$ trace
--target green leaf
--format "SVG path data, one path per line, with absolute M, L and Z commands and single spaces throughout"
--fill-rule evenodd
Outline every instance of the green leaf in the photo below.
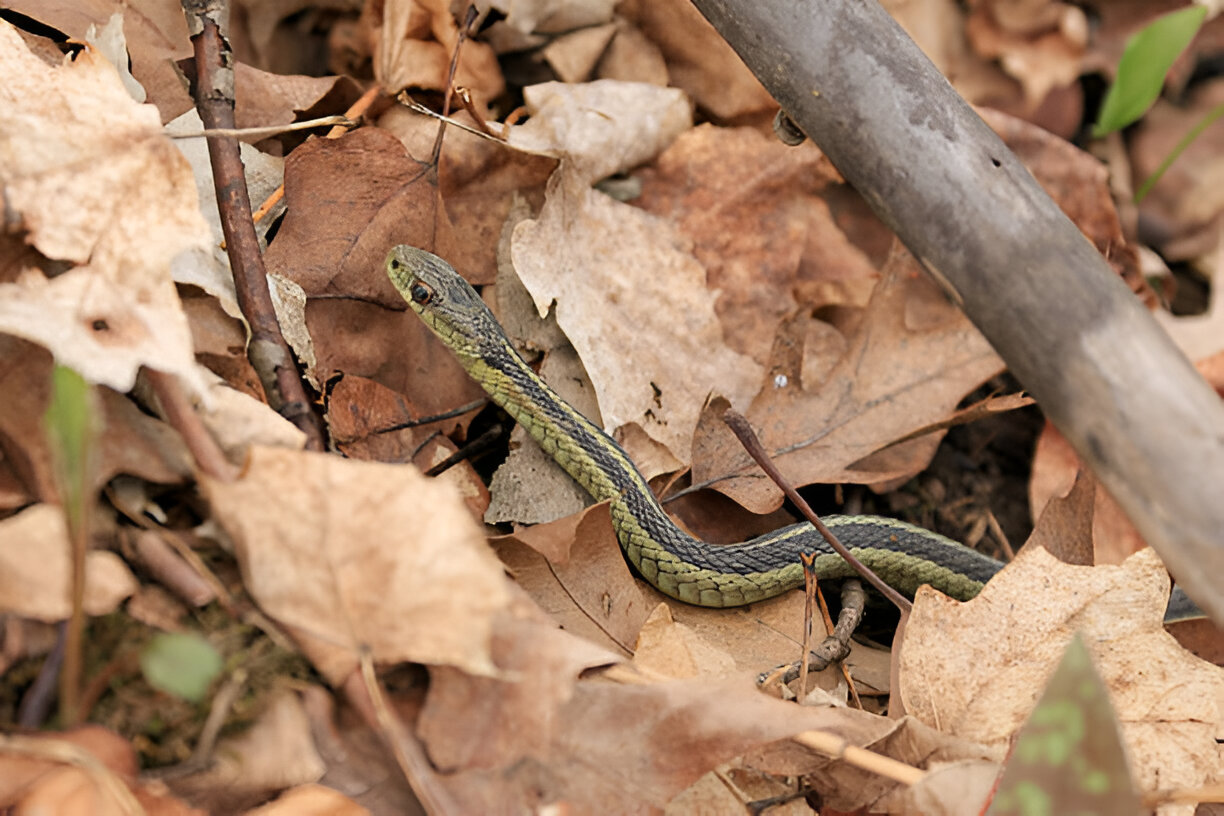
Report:
M 1162 16 L 1128 39 L 1124 52 L 1119 64 L 1116 80 L 1107 93 L 1098 121 L 1093 130 L 1093 137 L 1100 137 L 1124 127 L 1140 118 L 1158 97 L 1165 77 L 1175 60 L 1190 43 L 1205 20 L 1207 9 L 1200 5 L 1193 5 Z
M 141 668 L 146 680 L 155 688 L 193 702 L 198 702 L 203 699 L 213 681 L 222 669 L 222 658 L 211 644 L 198 634 L 157 634 L 143 650 L 140 657 Z
M 91 385 L 72 369 L 57 364 L 53 371 L 50 403 L 44 416 L 44 421 L 62 501 L 71 523 L 84 517 L 84 504 L 93 481 L 94 450 L 100 417 Z
M 1140 803 L 1132 782 L 1124 748 L 1107 690 L 1092 664 L 1091 657 L 1080 635 L 1075 635 L 1037 705 L 1021 731 L 987 813 L 992 815 L 1053 816 L 1060 814 L 1138 814 Z

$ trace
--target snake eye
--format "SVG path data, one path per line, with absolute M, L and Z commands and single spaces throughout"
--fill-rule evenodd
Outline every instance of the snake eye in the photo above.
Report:
M 421 282 L 417 281 L 412 284 L 409 290 L 410 295 L 414 303 L 422 306 L 426 305 L 432 300 L 434 293 L 432 288 Z

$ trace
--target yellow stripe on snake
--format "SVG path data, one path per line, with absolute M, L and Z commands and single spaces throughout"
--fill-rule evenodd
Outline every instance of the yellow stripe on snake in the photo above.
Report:
M 855 573 L 810 524 L 796 524 L 738 544 L 714 545 L 693 538 L 669 519 L 641 474 L 617 442 L 561 399 L 522 359 L 477 293 L 448 263 L 426 251 L 400 245 L 390 252 L 385 265 L 391 281 L 410 306 L 451 350 L 469 374 L 511 416 L 597 501 L 609 501 L 613 525 L 624 554 L 646 580 L 669 597 L 707 607 L 739 606 L 775 596 L 804 583 L 799 553 L 815 554 L 814 571 L 819 578 L 849 578 Z M 855 555 L 895 589 L 912 596 L 919 585 L 927 584 L 964 601 L 976 595 L 984 584 L 1002 568 L 1001 562 L 926 529 L 889 518 L 866 515 L 831 515 L 822 520 Z

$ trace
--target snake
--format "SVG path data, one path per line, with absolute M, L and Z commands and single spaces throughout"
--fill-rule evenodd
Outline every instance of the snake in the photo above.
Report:
M 386 260 L 387 277 L 409 306 L 456 357 L 467 374 L 597 501 L 609 503 L 612 525 L 624 555 L 642 577 L 667 597 L 702 607 L 737 607 L 770 598 L 805 584 L 801 553 L 810 557 L 813 574 L 820 580 L 855 577 L 855 572 L 810 523 L 799 523 L 735 544 L 711 544 L 691 536 L 670 519 L 644 477 L 614 438 L 562 399 L 522 358 L 478 293 L 449 263 L 427 251 L 403 244 L 392 249 Z M 970 600 L 1004 565 L 999 560 L 922 527 L 882 516 L 850 514 L 822 516 L 824 523 L 854 555 L 889 585 L 910 597 L 925 583 L 958 600 Z M 1166 619 L 1194 616 L 1173 604 Z

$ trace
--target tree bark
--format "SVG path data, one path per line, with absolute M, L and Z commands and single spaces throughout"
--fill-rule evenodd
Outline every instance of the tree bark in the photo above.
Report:
M 1176 580 L 1219 626 L 1224 620 L 1224 405 L 1157 323 L 991 129 L 976 114 L 875 0 L 693 0 L 800 128 L 813 140 L 969 316 L 1165 561 Z

